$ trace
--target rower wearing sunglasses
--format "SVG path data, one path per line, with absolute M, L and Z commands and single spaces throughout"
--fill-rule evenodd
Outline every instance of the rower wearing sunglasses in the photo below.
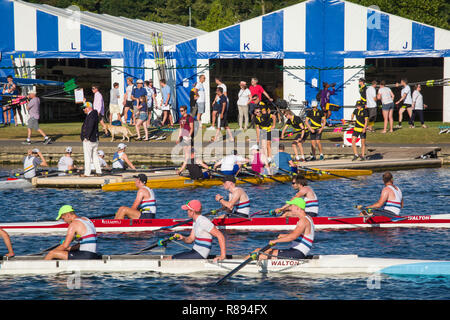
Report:
M 268 161 L 271 162 L 272 153 L 271 150 L 271 142 L 272 136 L 271 138 L 272 131 L 275 127 L 276 123 L 276 117 L 270 114 L 270 107 L 263 105 L 262 106 L 260 102 L 256 104 L 255 113 L 256 134 L 257 140 L 257 144 L 263 147 L 263 149 L 268 158 Z M 265 141 L 265 143 L 260 143 L 260 141 Z M 260 99 L 256 96 L 257 101 Z

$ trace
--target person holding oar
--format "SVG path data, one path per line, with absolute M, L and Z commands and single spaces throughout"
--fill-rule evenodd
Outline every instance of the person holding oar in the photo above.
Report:
M 85 217 L 79 217 L 75 212 L 71 205 L 65 205 L 60 208 L 56 220 L 62 219 L 69 225 L 67 231 L 66 237 L 63 243 L 51 251 L 45 256 L 45 260 L 51 260 L 55 259 L 60 260 L 93 259 L 98 259 L 102 257 L 97 254 L 97 236 L 95 227 L 91 220 Z M 79 243 L 73 246 L 70 246 L 71 242 L 79 235 Z
M 297 160 L 304 162 L 305 160 L 303 145 L 307 138 L 309 134 L 300 116 L 296 116 L 291 110 L 286 110 L 284 113 L 287 119 L 286 123 L 282 130 L 281 139 L 284 139 L 286 130 L 290 125 L 294 130 L 293 134 L 295 135 L 294 140 L 292 143 L 292 146 Z M 301 154 L 301 158 L 298 154 L 297 145 L 299 149 Z
M 130 219 L 154 219 L 156 214 L 156 202 L 155 195 L 152 189 L 146 186 L 147 180 L 147 176 L 144 174 L 140 174 L 133 176 L 135 179 L 135 184 L 138 189 L 137 195 L 132 207 L 121 206 L 117 212 L 114 219 L 124 219 L 126 216 Z
M 298 191 L 295 195 L 290 201 L 300 198 L 305 201 L 305 210 L 307 215 L 311 217 L 317 217 L 319 209 L 319 204 L 318 199 L 313 189 L 307 185 L 308 183 L 307 179 L 300 175 L 298 175 L 293 178 L 292 183 L 293 188 Z M 287 202 L 283 207 L 275 209 L 275 213 L 283 213 L 281 217 L 301 217 L 296 211 L 289 210 L 293 207 Z
M 191 233 L 188 237 L 186 237 L 180 234 L 174 234 L 174 238 L 182 241 L 187 244 L 194 243 L 192 250 L 176 254 L 171 257 L 171 259 L 207 259 L 212 247 L 213 236 L 217 238 L 219 243 L 221 253 L 220 256 L 214 258 L 214 262 L 226 259 L 226 243 L 223 235 L 208 218 L 202 216 L 202 206 L 200 200 L 191 200 L 181 207 L 182 210 L 186 210 L 189 217 L 194 221 Z
M 238 154 L 237 150 L 233 150 L 232 154 L 230 154 L 226 156 L 214 164 L 213 170 L 217 170 L 215 169 L 220 166 L 220 173 L 224 175 L 237 175 L 239 171 L 242 164 L 249 162 L 249 160 L 239 155 Z
M 232 215 L 240 217 L 249 218 L 250 212 L 250 200 L 248 196 L 245 191 L 241 188 L 236 186 L 236 180 L 234 176 L 224 176 L 223 181 L 223 186 L 225 190 L 229 191 L 229 199 L 227 202 L 222 195 L 218 194 L 215 196 L 215 200 L 220 203 L 223 207 L 229 213 L 218 217 L 219 219 L 224 218 L 229 215 Z

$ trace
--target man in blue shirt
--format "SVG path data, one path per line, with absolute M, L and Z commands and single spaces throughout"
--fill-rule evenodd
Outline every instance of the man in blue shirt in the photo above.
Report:
M 136 115 L 137 117 L 138 111 L 137 106 L 140 99 L 140 97 L 145 96 L 147 95 L 147 91 L 143 86 L 143 80 L 139 79 L 136 81 L 136 85 L 137 86 L 132 89 L 131 98 L 133 102 L 133 123 L 136 124 L 137 120 Z
M 284 171 L 295 172 L 296 172 L 296 166 L 293 161 L 291 155 L 285 152 L 285 147 L 282 143 L 279 146 L 279 153 L 275 154 L 274 159 L 275 165 L 276 163 L 276 168 L 273 173 L 277 173 L 284 174 L 287 173 Z
M 161 108 L 163 112 L 163 117 L 162 124 L 164 125 L 168 117 L 170 123 L 170 127 L 173 127 L 173 121 L 171 112 L 172 96 L 170 87 L 167 84 L 165 79 L 161 79 L 160 81 L 161 93 L 162 95 Z

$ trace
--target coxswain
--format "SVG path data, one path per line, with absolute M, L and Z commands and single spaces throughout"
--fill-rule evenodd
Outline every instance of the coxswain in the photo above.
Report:
M 250 200 L 244 189 L 236 186 L 236 180 L 234 176 L 225 176 L 223 179 L 223 186 L 225 190 L 229 191 L 229 199 L 227 202 L 221 194 L 217 194 L 214 199 L 221 204 L 223 209 L 225 209 L 228 213 L 217 218 L 222 219 L 229 215 L 240 216 L 245 218 L 249 218 L 250 214 Z
M 319 160 L 324 160 L 321 142 L 321 136 L 326 123 L 326 118 L 322 110 L 317 109 L 317 101 L 312 101 L 311 106 L 312 104 L 312 109 L 308 110 L 306 114 L 306 118 L 305 123 L 308 130 L 310 134 L 312 156 L 311 160 L 316 160 L 316 147 L 318 147 L 320 154 Z
M 291 201 L 287 201 L 286 204 L 290 205 L 290 211 L 295 213 L 300 218 L 294 230 L 288 234 L 281 234 L 275 239 L 268 242 L 272 245 L 279 243 L 291 242 L 291 247 L 288 249 L 269 249 L 264 253 L 268 253 L 259 255 L 259 260 L 274 259 L 281 258 L 306 259 L 312 247 L 314 239 L 315 227 L 312 218 L 307 215 L 304 210 L 305 208 L 305 201 L 301 198 L 296 198 Z M 257 249 L 254 251 L 258 251 L 261 249 Z
M 13 257 L 15 255 L 13 250 L 10 238 L 7 232 L 0 228 L 0 235 L 2 238 L 7 248 L 8 252 L 8 253 L 3 256 L 9 257 Z
M 27 157 L 26 155 L 23 160 L 24 166 L 24 170 L 23 174 L 24 178 L 29 179 L 30 179 L 36 176 L 36 169 L 39 165 L 40 166 L 48 167 L 48 163 L 47 163 L 39 149 L 36 148 L 28 151 Z
M 380 197 L 378 201 L 372 205 L 365 207 L 368 208 L 381 208 L 384 204 L 384 209 L 391 212 L 396 215 L 400 215 L 401 208 L 403 208 L 404 204 L 401 190 L 393 184 L 393 175 L 389 172 L 385 172 L 382 177 L 385 186 L 382 191 Z
M 118 210 L 116 214 L 114 219 L 124 219 L 126 216 L 130 219 L 154 219 L 156 214 L 156 202 L 155 195 L 153 190 L 146 186 L 147 180 L 147 176 L 144 174 L 139 174 L 132 177 L 135 178 L 135 184 L 138 189 L 137 195 L 132 207 L 121 206 Z
M 59 175 L 61 176 L 66 174 L 67 171 L 70 171 L 76 169 L 76 166 L 74 166 L 74 162 L 72 157 L 72 148 L 73 147 L 69 146 L 65 149 L 65 155 L 60 158 L 58 162 L 58 171 L 60 171 Z
M 208 165 L 204 163 L 201 159 L 197 158 L 195 154 L 195 151 L 192 147 L 190 154 L 190 158 L 189 160 L 185 160 L 182 165 L 176 172 L 179 176 L 186 169 L 188 170 L 190 179 L 195 180 L 203 179 L 207 179 L 210 177 L 208 171 L 203 171 L 203 169 L 209 170 L 209 169 Z
M 92 221 L 85 217 L 79 217 L 75 212 L 71 205 L 65 205 L 60 208 L 56 221 L 62 219 L 69 225 L 67 231 L 66 237 L 63 243 L 56 248 L 52 250 L 46 255 L 45 260 L 51 260 L 55 259 L 60 260 L 95 259 L 99 259 L 102 257 L 97 254 L 97 238 L 95 226 Z M 79 243 L 73 246 L 70 245 L 74 238 L 78 239 Z
M 114 153 L 112 163 L 112 167 L 113 169 L 126 170 L 127 166 L 134 170 L 136 170 L 136 169 L 132 163 L 128 158 L 125 152 L 126 147 L 128 146 L 121 142 L 118 146 L 118 151 Z
M 292 201 L 296 198 L 302 198 L 305 202 L 305 210 L 306 214 L 312 217 L 317 217 L 319 210 L 319 204 L 317 196 L 314 191 L 311 187 L 307 185 L 308 183 L 307 179 L 303 175 L 298 175 L 293 178 L 292 183 L 293 188 L 298 191 L 290 201 Z M 294 212 L 288 210 L 291 208 L 290 204 L 286 204 L 283 207 L 275 209 L 275 213 L 279 213 L 283 212 L 283 215 L 280 217 L 300 217 Z
M 352 139 L 352 147 L 354 154 L 352 161 L 356 161 L 359 157 L 361 161 L 365 161 L 365 151 L 366 147 L 365 145 L 367 128 L 368 124 L 369 114 L 368 110 L 362 105 L 361 101 L 357 101 L 356 107 L 357 107 L 354 111 L 351 116 L 351 120 L 355 119 L 355 127 L 353 128 Z M 361 156 L 359 156 L 357 150 L 356 146 L 356 142 L 357 138 L 360 138 L 361 144 Z
M 110 169 L 106 161 L 105 160 L 105 154 L 103 150 L 98 150 L 98 152 L 97 153 L 100 165 L 101 168 Z M 95 170 L 95 167 L 93 163 L 91 161 L 91 170 Z
M 268 157 L 268 161 L 271 162 L 272 153 L 271 150 L 272 130 L 274 130 L 276 125 L 276 119 L 275 115 L 270 114 L 270 109 L 267 107 L 262 107 L 257 103 L 255 110 L 255 116 L 256 132 L 257 144 L 263 147 L 264 152 Z
M 239 156 L 237 150 L 233 150 L 232 154 L 226 156 L 214 164 L 213 168 L 214 170 L 218 167 L 220 166 L 220 170 L 221 174 L 226 175 L 237 175 L 240 170 L 240 167 L 244 164 L 249 162 L 249 160 L 241 156 Z
M 283 113 L 287 119 L 286 123 L 282 130 L 281 139 L 285 138 L 286 129 L 290 126 L 293 128 L 294 141 L 292 142 L 292 146 L 297 160 L 304 162 L 305 160 L 303 145 L 307 138 L 309 133 L 306 128 L 302 120 L 299 116 L 294 115 L 293 111 L 287 110 Z M 301 153 L 301 157 L 300 157 L 297 150 L 297 145 Z
M 220 256 L 214 258 L 214 262 L 226 259 L 226 245 L 224 236 L 214 225 L 210 220 L 201 214 L 202 210 L 202 206 L 200 200 L 191 200 L 181 207 L 182 210 L 186 210 L 188 215 L 193 221 L 192 231 L 188 237 L 178 234 L 173 235 L 178 239 L 188 244 L 194 243 L 192 250 L 186 252 L 182 252 L 172 256 L 171 259 L 207 259 L 212 247 L 213 236 L 217 238 L 220 246 Z

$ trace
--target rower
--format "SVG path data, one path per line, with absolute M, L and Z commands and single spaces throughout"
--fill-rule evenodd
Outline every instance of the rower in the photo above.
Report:
M 252 153 L 250 156 L 251 169 L 259 174 L 263 174 L 265 170 L 266 175 L 267 174 L 271 174 L 271 170 L 268 161 L 267 157 L 262 153 L 261 153 L 258 145 L 254 145 L 249 149 Z
M 290 205 L 290 211 L 295 213 L 300 218 L 294 230 L 288 234 L 280 234 L 276 239 L 269 242 L 272 245 L 279 243 L 291 242 L 291 247 L 288 249 L 269 249 L 265 252 L 269 255 L 261 254 L 259 256 L 259 260 L 274 259 L 281 258 L 306 259 L 308 254 L 310 251 L 314 241 L 315 227 L 312 218 L 307 215 L 304 210 L 306 205 L 304 200 L 301 198 L 296 198 L 291 201 L 287 201 L 286 204 Z M 257 249 L 254 251 L 258 251 L 261 249 Z
M 131 219 L 154 219 L 156 212 L 156 202 L 155 195 L 153 190 L 146 186 L 147 180 L 147 176 L 144 174 L 140 174 L 133 176 L 135 179 L 135 184 L 138 189 L 137 195 L 132 207 L 121 206 L 117 212 L 114 219 L 123 219 L 127 217 Z
M 298 175 L 293 178 L 292 183 L 293 188 L 297 190 L 297 192 L 295 195 L 290 201 L 292 201 L 297 198 L 302 198 L 305 202 L 305 210 L 307 215 L 311 217 L 315 217 L 318 215 L 319 207 L 318 199 L 314 191 L 311 187 L 307 186 L 308 182 L 304 176 Z M 293 207 L 287 204 L 282 207 L 275 209 L 276 213 L 284 212 L 281 217 L 300 217 L 300 215 L 296 213 L 298 211 L 289 211 L 289 209 Z
M 55 259 L 62 260 L 95 259 L 101 259 L 101 256 L 97 254 L 96 250 L 97 248 L 97 236 L 95 227 L 91 220 L 85 217 L 79 217 L 75 212 L 71 205 L 65 205 L 60 208 L 56 221 L 57 220 L 63 219 L 65 223 L 69 224 L 64 242 L 55 249 L 50 251 L 46 256 L 44 260 L 51 260 Z M 72 246 L 69 246 L 77 235 L 81 241 L 77 244 Z
M 99 163 L 101 168 L 109 169 L 109 167 L 107 163 L 104 158 L 105 158 L 105 154 L 103 150 L 98 150 L 97 154 L 98 154 Z M 92 171 L 95 170 L 95 167 L 92 161 L 91 164 L 91 169 Z
M 242 164 L 249 162 L 249 160 L 237 154 L 237 150 L 233 150 L 232 154 L 226 156 L 219 161 L 214 164 L 214 169 L 215 169 L 219 166 L 220 166 L 220 170 L 223 175 L 237 175 L 239 171 Z
M 257 144 L 263 146 L 263 150 L 268 157 L 268 161 L 271 162 L 272 153 L 271 150 L 272 130 L 275 129 L 276 119 L 275 115 L 270 114 L 270 110 L 268 107 L 264 108 L 257 105 L 255 109 L 255 116 L 256 132 Z
M 15 255 L 13 250 L 10 238 L 7 232 L 0 228 L 0 236 L 2 237 L 5 244 L 8 250 L 8 253 L 3 256 L 9 257 L 13 257 Z
M 320 156 L 319 160 L 324 160 L 324 157 L 321 142 L 321 136 L 326 123 L 326 118 L 322 110 L 319 111 L 317 101 L 313 100 L 311 103 L 312 108 L 306 112 L 306 117 L 305 124 L 310 136 L 311 141 L 311 145 L 312 157 L 310 160 L 316 160 L 316 146 L 319 150 Z
M 240 216 L 245 218 L 249 218 L 250 212 L 250 200 L 248 196 L 245 191 L 241 188 L 235 186 L 236 180 L 234 176 L 225 176 L 223 179 L 223 186 L 225 190 L 229 191 L 229 199 L 227 202 L 222 195 L 218 194 L 215 196 L 215 200 L 221 204 L 223 209 L 227 210 L 230 213 L 217 217 L 220 219 L 230 215 Z
M 299 116 L 294 115 L 293 111 L 287 110 L 284 113 L 287 119 L 286 123 L 282 130 L 281 139 L 284 139 L 286 130 L 290 125 L 294 130 L 293 134 L 295 135 L 292 145 L 297 160 L 304 162 L 305 160 L 304 152 L 303 148 L 303 144 L 306 140 L 309 134 L 307 130 L 305 130 L 305 126 L 302 120 Z M 301 154 L 300 158 L 298 154 L 297 145 L 299 149 Z
M 24 163 L 24 172 L 23 174 L 25 179 L 30 179 L 36 176 L 36 167 L 39 166 L 43 166 L 48 167 L 48 165 L 42 154 L 39 150 L 40 149 L 34 148 L 36 149 L 28 150 L 27 156 L 25 156 L 23 161 Z
M 382 177 L 385 186 L 382 191 L 380 197 L 378 201 L 372 205 L 365 207 L 368 208 L 381 208 L 384 204 L 384 209 L 389 211 L 396 215 L 400 215 L 400 211 L 404 204 L 401 190 L 393 184 L 393 175 L 389 172 L 385 172 Z
M 65 155 L 60 158 L 58 162 L 58 171 L 62 171 L 58 175 L 62 176 L 66 174 L 65 172 L 70 171 L 68 170 L 73 170 L 76 168 L 73 164 L 74 162 L 72 156 L 71 158 L 72 152 L 72 148 L 73 147 L 69 146 L 65 149 Z
M 118 151 L 114 153 L 112 163 L 112 168 L 115 169 L 126 170 L 127 166 L 134 170 L 136 170 L 136 169 L 132 163 L 128 158 L 125 152 L 126 147 L 128 146 L 121 142 L 118 146 Z
M 275 168 L 274 173 L 282 173 L 287 171 L 288 172 L 296 173 L 297 171 L 296 165 L 293 161 L 291 156 L 289 153 L 285 152 L 285 147 L 282 143 L 279 146 L 279 151 L 278 153 L 274 155 L 274 160 Z
M 207 164 L 206 164 L 200 159 L 195 156 L 195 151 L 192 147 L 190 154 L 190 159 L 187 161 L 185 160 L 182 165 L 176 172 L 179 176 L 186 169 L 188 170 L 190 179 L 195 180 L 203 179 L 207 179 L 209 178 L 209 174 L 207 171 L 203 172 L 202 168 L 209 170 L 209 168 Z
M 190 251 L 179 253 L 171 257 L 171 259 L 207 259 L 212 247 L 213 236 L 217 238 L 219 243 L 221 253 L 219 257 L 214 258 L 214 262 L 225 259 L 226 257 L 226 248 L 225 239 L 222 233 L 214 225 L 210 220 L 201 214 L 202 208 L 201 202 L 198 200 L 192 200 L 181 207 L 182 210 L 186 210 L 189 218 L 193 219 L 193 226 L 190 235 L 186 237 L 176 233 L 174 236 L 185 243 L 189 244 L 194 242 L 193 249 Z

